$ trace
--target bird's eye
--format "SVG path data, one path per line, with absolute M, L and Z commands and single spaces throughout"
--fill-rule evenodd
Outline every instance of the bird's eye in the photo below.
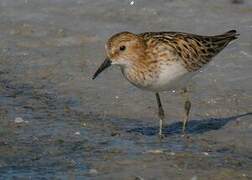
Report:
M 122 46 L 120 46 L 120 51 L 124 51 L 126 48 L 124 45 Z

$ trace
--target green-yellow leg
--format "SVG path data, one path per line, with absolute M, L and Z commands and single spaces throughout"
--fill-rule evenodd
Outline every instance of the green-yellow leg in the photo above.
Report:
M 162 132 L 163 124 L 164 117 L 165 117 L 163 108 L 161 103 L 161 99 L 160 98 L 159 93 L 154 94 L 156 95 L 157 105 L 158 103 L 158 109 L 159 123 L 159 135 L 162 139 L 163 136 Z
M 185 134 L 185 131 L 187 123 L 189 119 L 189 115 L 191 107 L 191 101 L 190 103 L 188 92 L 186 88 L 183 93 L 185 95 L 186 99 L 184 106 L 185 114 L 183 121 L 182 132 L 182 134 Z

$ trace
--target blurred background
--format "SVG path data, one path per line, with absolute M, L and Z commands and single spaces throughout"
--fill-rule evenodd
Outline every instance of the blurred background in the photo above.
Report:
M 98 179 L 250 179 L 252 166 L 252 125 L 251 121 L 252 101 L 252 1 L 248 0 L 159 0 L 155 1 L 141 0 L 105 0 L 101 1 L 83 0 L 0 0 L 0 155 L 0 179 L 22 178 L 27 179 L 81 179 L 85 178 Z M 203 35 L 217 35 L 232 29 L 236 29 L 240 35 L 239 39 L 227 46 L 203 71 L 193 78 L 190 84 L 192 103 L 191 119 L 188 129 L 188 138 L 181 138 L 180 133 L 184 99 L 176 92 L 165 92 L 161 94 L 166 114 L 166 138 L 160 142 L 157 135 L 158 120 L 155 97 L 153 93 L 142 91 L 129 84 L 123 77 L 119 69 L 115 67 L 106 71 L 94 81 L 91 79 L 94 72 L 103 61 L 105 56 L 104 45 L 107 39 L 116 32 L 125 31 L 137 33 L 151 31 L 175 31 L 193 33 Z

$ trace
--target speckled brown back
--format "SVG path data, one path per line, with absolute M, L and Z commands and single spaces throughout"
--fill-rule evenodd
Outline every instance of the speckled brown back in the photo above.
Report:
M 205 64 L 206 64 L 216 55 L 224 48 L 226 47 L 229 42 L 239 37 L 235 30 L 231 30 L 221 35 L 213 36 L 203 36 L 185 33 L 175 32 L 149 32 L 138 34 L 143 37 L 146 41 L 146 42 L 151 41 L 155 41 L 155 43 L 159 43 L 173 48 L 175 53 L 180 57 L 181 57 L 182 63 L 187 70 L 191 72 L 192 71 L 196 71 L 201 68 Z

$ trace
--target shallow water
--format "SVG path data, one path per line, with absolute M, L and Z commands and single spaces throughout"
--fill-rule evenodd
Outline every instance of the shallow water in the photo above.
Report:
M 236 2 L 226 0 L 206 2 L 201 0 L 155 1 L 147 1 L 139 0 L 135 2 L 110 0 L 102 1 L 80 0 L 76 1 L 62 0 L 39 1 L 25 0 L 21 1 L 1 0 L 0 5 L 0 123 L 0 179 L 152 179 L 250 179 L 252 166 L 252 126 L 251 122 L 252 112 L 252 76 L 251 72 L 252 64 L 252 3 L 248 0 Z M 161 94 L 166 113 L 165 132 L 166 137 L 160 141 L 157 135 L 158 127 L 156 103 L 154 94 L 139 90 L 125 81 L 117 67 L 106 71 L 94 81 L 91 80 L 92 75 L 104 58 L 104 44 L 107 38 L 116 32 L 123 31 L 141 32 L 146 31 L 182 31 L 208 35 L 221 33 L 236 28 L 241 35 L 239 39 L 231 44 L 221 53 L 200 73 L 193 78 L 190 84 L 190 92 L 193 105 L 186 137 L 181 137 L 181 120 L 183 116 L 183 99 L 179 93 L 166 92 Z

